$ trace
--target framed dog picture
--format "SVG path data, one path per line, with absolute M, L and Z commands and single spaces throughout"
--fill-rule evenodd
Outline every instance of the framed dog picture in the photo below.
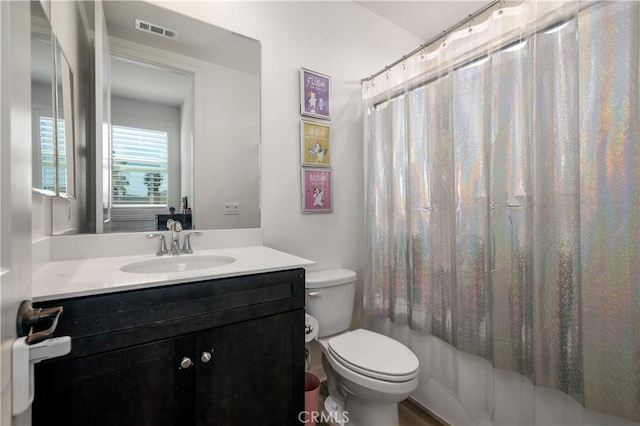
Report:
M 319 123 L 305 120 L 301 120 L 301 161 L 303 166 L 326 167 L 330 167 L 330 157 L 331 153 L 330 146 L 330 128 L 329 124 Z
M 304 68 L 300 70 L 301 115 L 306 116 L 313 117 L 321 119 L 330 120 L 330 77 Z
M 332 193 L 331 170 L 325 169 L 302 168 L 302 187 L 303 191 L 302 198 L 302 213 L 324 213 L 332 211 Z

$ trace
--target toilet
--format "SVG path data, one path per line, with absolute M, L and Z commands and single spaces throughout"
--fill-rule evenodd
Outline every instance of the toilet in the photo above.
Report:
M 411 394 L 416 388 L 418 383 L 419 361 L 410 349 L 392 338 L 364 329 L 349 330 L 355 293 L 356 272 L 346 269 L 306 272 L 306 313 L 318 321 L 318 340 L 322 354 L 322 364 L 326 375 L 329 395 L 324 404 L 325 413 L 332 423 L 353 426 L 371 426 L 376 425 L 395 426 L 399 424 L 397 404 Z

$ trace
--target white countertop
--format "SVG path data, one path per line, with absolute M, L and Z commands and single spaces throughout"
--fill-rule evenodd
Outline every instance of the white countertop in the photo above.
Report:
M 143 274 L 122 272 L 119 267 L 132 263 L 160 258 L 153 254 L 57 261 L 47 263 L 32 274 L 32 298 L 34 302 L 108 293 L 195 281 L 290 269 L 315 265 L 315 262 L 263 246 L 240 247 L 200 250 L 193 254 L 183 254 L 179 256 L 209 255 L 234 257 L 235 261 L 229 264 L 212 268 L 180 272 Z

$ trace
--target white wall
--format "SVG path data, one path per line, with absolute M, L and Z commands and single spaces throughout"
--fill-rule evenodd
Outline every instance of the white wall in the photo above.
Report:
M 260 118 L 260 105 L 258 97 L 260 92 L 260 76 L 234 70 L 211 63 L 203 63 L 202 74 L 202 92 L 199 122 L 201 126 L 196 132 L 193 150 L 194 192 L 192 202 L 195 225 L 200 229 L 232 229 L 257 227 L 260 222 L 259 197 L 259 146 Z M 224 203 L 239 203 L 240 215 L 224 215 Z

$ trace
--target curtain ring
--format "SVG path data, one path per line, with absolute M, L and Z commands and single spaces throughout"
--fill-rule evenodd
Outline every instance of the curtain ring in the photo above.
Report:
M 503 8 L 505 1 L 506 0 L 501 0 L 500 2 L 498 11 L 498 15 L 502 15 L 503 13 Z
M 472 26 L 473 20 L 474 20 L 472 16 L 473 15 L 469 15 L 468 32 L 472 32 L 473 31 Z

